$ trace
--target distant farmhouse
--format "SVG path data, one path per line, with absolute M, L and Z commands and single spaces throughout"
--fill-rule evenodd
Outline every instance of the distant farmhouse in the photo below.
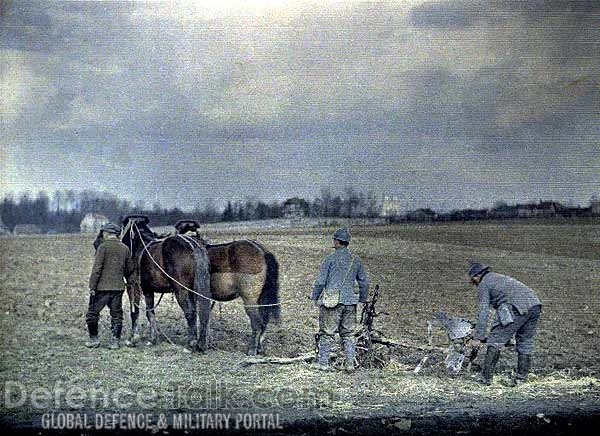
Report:
M 402 211 L 401 204 L 398 198 L 395 196 L 384 195 L 382 204 L 381 213 L 381 217 L 396 217 L 401 215 Z
M 540 217 L 544 218 L 553 217 L 557 215 L 561 211 L 565 209 L 560 203 L 552 201 L 541 201 L 537 204 L 531 204 L 519 205 L 518 210 L 518 216 L 521 218 L 536 218 Z
M 13 230 L 13 234 L 18 235 L 41 234 L 42 232 L 41 228 L 37 225 L 33 224 L 16 224 Z
M 98 233 L 101 227 L 109 222 L 108 218 L 102 214 L 94 213 L 89 213 L 85 215 L 80 224 L 80 233 Z
M 297 197 L 293 197 L 286 200 L 283 204 L 283 209 L 284 217 L 288 219 L 302 218 L 307 215 L 307 210 L 309 206 L 307 202 L 302 199 Z
M 550 218 L 559 216 L 566 217 L 576 217 L 593 215 L 593 208 L 569 207 L 565 206 L 558 202 L 554 201 L 543 201 L 541 200 L 537 203 L 532 203 L 512 205 L 501 204 L 489 210 L 489 217 L 502 219 L 505 218 Z
M 600 205 L 596 204 L 592 201 L 590 208 L 574 207 L 569 207 L 555 201 L 544 201 L 540 200 L 538 203 L 530 203 L 511 205 L 500 203 L 490 209 L 480 209 L 482 210 L 469 209 L 454 211 L 448 214 L 440 214 L 438 219 L 453 221 L 472 220 L 495 219 L 517 219 L 565 217 L 577 217 L 596 216 L 600 215 Z

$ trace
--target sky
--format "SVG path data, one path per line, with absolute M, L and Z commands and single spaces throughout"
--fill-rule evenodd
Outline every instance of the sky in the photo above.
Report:
M 489 206 L 500 200 L 512 203 L 550 199 L 586 206 L 593 195 L 600 196 L 600 8 L 598 1 L 340 1 L 309 1 L 55 2 L 6 1 L 0 3 L 0 124 L 0 194 L 70 189 L 107 191 L 136 202 L 188 209 L 212 201 L 255 199 L 267 201 L 297 196 L 314 199 L 325 186 L 342 193 L 345 187 L 397 196 L 404 208 L 430 207 L 439 210 Z

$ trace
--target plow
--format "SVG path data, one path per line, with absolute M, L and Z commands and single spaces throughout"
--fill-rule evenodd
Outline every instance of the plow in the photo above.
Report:
M 431 319 L 427 321 L 427 340 L 422 344 L 404 341 L 388 337 L 382 330 L 376 327 L 377 317 L 389 315 L 386 311 L 381 311 L 376 307 L 380 296 L 380 285 L 375 285 L 371 299 L 363 305 L 356 333 L 356 350 L 355 363 L 358 368 L 385 368 L 393 358 L 394 351 L 398 349 L 405 349 L 425 353 L 417 365 L 408 371 L 417 374 L 432 360 L 432 356 L 445 355 L 443 362 L 446 371 L 453 374 L 457 374 L 466 366 L 466 370 L 476 370 L 475 362 L 478 354 L 478 349 L 470 347 L 474 323 L 462 317 L 452 317 L 442 311 L 435 313 Z M 257 364 L 292 364 L 304 362 L 311 362 L 316 361 L 319 337 L 318 332 L 315 336 L 315 350 L 305 352 L 293 357 L 254 357 L 243 360 L 240 365 L 245 366 Z M 332 354 L 332 366 L 341 366 L 343 361 L 343 354 L 341 350 L 334 350 Z M 439 331 L 443 332 L 447 338 L 447 344 L 441 345 L 434 344 L 434 334 Z

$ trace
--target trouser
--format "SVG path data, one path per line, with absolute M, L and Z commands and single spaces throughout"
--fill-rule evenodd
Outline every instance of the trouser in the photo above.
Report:
M 354 341 L 357 305 L 348 305 L 338 304 L 335 308 L 330 308 L 320 307 L 319 316 L 319 340 L 323 340 L 333 344 L 335 333 L 338 332 L 342 340 Z
M 499 348 L 505 345 L 514 335 L 516 339 L 516 349 L 519 354 L 530 355 L 533 351 L 534 341 L 537 325 L 541 312 L 541 306 L 537 305 L 529 309 L 526 314 L 520 315 L 513 307 L 513 314 L 514 322 L 505 326 L 500 324 L 496 324 L 492 327 L 489 335 L 487 339 L 487 345 Z
M 123 320 L 122 301 L 123 291 L 96 291 L 95 295 L 90 295 L 88 309 L 86 316 L 86 321 L 90 329 L 90 333 L 97 330 L 97 326 L 101 310 L 106 306 L 110 307 L 109 308 L 111 319 L 111 329 L 112 333 L 115 337 L 120 338 L 121 334 Z

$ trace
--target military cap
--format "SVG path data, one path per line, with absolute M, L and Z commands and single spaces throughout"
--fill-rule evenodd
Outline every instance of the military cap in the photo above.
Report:
M 351 236 L 347 228 L 340 228 L 334 232 L 333 237 L 335 239 L 346 242 L 350 242 L 351 238 Z
M 490 267 L 477 262 L 472 262 L 474 263 L 471 263 L 468 270 L 468 274 L 471 278 L 476 276 L 484 272 L 488 271 Z
M 112 223 L 108 223 L 104 225 L 103 225 L 101 229 L 101 231 L 106 232 L 104 233 L 109 233 L 117 235 L 120 233 L 121 229 L 116 225 Z

